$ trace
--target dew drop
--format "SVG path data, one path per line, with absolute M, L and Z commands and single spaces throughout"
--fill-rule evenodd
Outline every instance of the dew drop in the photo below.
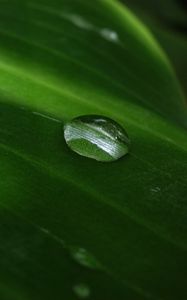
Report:
M 78 284 L 74 286 L 73 285 L 73 290 L 74 292 L 77 296 L 78 297 L 81 299 L 85 299 L 89 297 L 90 295 L 90 288 L 85 284 L 82 283 Z
M 75 118 L 71 121 L 65 124 L 64 129 L 64 134 L 65 140 L 68 146 L 75 152 L 83 156 L 95 159 L 96 160 L 104 162 L 108 162 L 117 160 L 129 152 L 130 142 L 129 138 L 125 130 L 116 122 L 109 118 L 103 116 L 91 115 L 86 115 Z
M 119 38 L 117 33 L 116 32 L 111 30 L 107 28 L 104 28 L 100 30 L 100 32 L 101 36 L 108 40 L 112 42 L 116 42 L 115 43 L 119 42 Z
M 161 189 L 158 187 L 153 187 L 155 188 L 151 188 L 150 191 L 154 193 L 160 192 Z
M 81 16 L 73 14 L 64 13 L 63 12 L 62 17 L 68 20 L 74 24 L 76 26 L 82 29 L 89 30 L 95 29 L 93 28 L 95 27 Z
M 86 249 L 82 248 L 72 247 L 70 251 L 72 257 L 76 262 L 82 266 L 92 269 L 100 269 L 101 267 L 99 263 L 93 255 L 89 253 Z

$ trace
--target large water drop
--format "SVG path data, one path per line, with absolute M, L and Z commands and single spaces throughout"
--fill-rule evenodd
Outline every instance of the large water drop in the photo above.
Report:
M 117 160 L 129 152 L 130 141 L 128 135 L 123 127 L 113 120 L 107 117 L 95 115 L 87 115 L 75 118 L 64 126 L 64 134 L 65 140 L 68 146 L 75 152 L 83 156 L 95 159 L 96 160 L 104 162 L 108 162 Z

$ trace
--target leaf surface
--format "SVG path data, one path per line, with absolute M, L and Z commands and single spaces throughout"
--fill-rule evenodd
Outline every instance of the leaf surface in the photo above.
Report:
M 116 1 L 106 0 L 88 1 L 84 0 L 42 1 L 4 1 L 0 5 L 0 155 L 1 159 L 0 168 L 0 240 L 0 295 L 2 300 L 49 299 L 76 299 L 84 294 L 76 294 L 77 286 L 86 286 L 90 294 L 89 299 L 99 300 L 104 299 L 185 299 L 187 270 L 186 258 L 187 240 L 186 206 L 187 146 L 186 132 L 187 122 L 187 107 L 169 61 L 147 29 L 141 24 L 131 12 Z M 63 124 L 72 118 L 86 114 L 101 114 L 111 118 L 120 123 L 127 131 L 131 139 L 132 149 L 130 154 L 114 163 L 101 163 L 79 156 L 68 149 L 63 137 Z

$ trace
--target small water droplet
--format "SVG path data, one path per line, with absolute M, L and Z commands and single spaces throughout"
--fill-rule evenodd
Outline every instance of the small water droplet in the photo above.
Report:
M 64 134 L 65 140 L 68 146 L 75 152 L 83 156 L 95 159 L 96 160 L 106 162 L 115 161 L 129 152 L 130 142 L 129 138 L 125 130 L 117 123 L 111 119 L 103 116 L 88 115 L 78 117 L 67 123 L 64 127 Z
M 72 247 L 71 248 L 70 252 L 72 257 L 76 262 L 82 266 L 87 267 L 91 269 L 99 269 L 101 268 L 99 263 L 93 255 L 89 253 L 86 249 L 82 248 Z
M 81 283 L 76 285 L 73 287 L 74 294 L 75 293 L 79 298 L 84 299 L 88 298 L 90 295 L 90 288 L 85 284 Z
M 100 30 L 100 32 L 101 36 L 109 41 L 116 43 L 120 42 L 119 41 L 119 38 L 117 32 L 114 31 L 107 28 L 104 28 Z
M 61 16 L 66 19 L 73 23 L 76 26 L 82 29 L 89 30 L 95 29 L 94 28 L 94 26 L 81 16 L 75 14 L 63 13 L 62 12 Z
M 160 192 L 161 189 L 158 187 L 153 187 L 155 188 L 151 188 L 150 191 L 154 193 Z

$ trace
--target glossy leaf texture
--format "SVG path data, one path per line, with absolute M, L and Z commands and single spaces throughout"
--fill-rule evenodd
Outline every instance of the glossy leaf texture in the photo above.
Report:
M 2 0 L 0 6 L 0 214 L 0 300 L 69 299 L 87 298 L 96 300 L 135 299 L 186 299 L 187 255 L 186 217 L 187 171 L 187 107 L 172 68 L 167 58 L 147 29 L 142 25 L 130 11 L 117 1 L 105 0 L 88 1 L 84 0 L 25 1 L 14 0 L 10 1 Z M 72 118 L 87 114 L 105 115 L 125 127 L 131 140 L 132 148 L 130 153 L 116 162 L 105 164 L 77 155 L 68 149 L 63 136 L 63 125 Z

